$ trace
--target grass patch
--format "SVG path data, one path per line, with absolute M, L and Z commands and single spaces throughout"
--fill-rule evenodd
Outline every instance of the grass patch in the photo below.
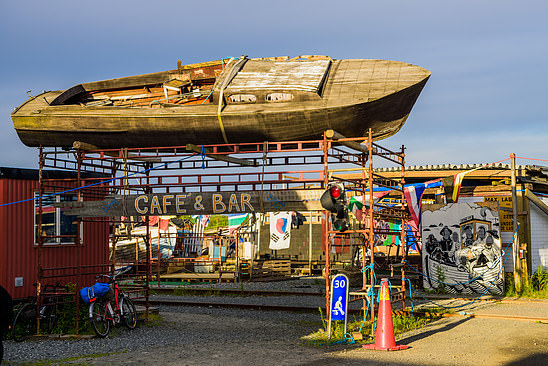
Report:
M 139 321 L 137 324 L 138 328 L 140 326 L 152 327 L 157 326 L 163 323 L 165 318 L 161 315 L 149 312 L 148 321 L 146 321 L 143 319 L 139 319 Z
M 301 338 L 302 344 L 313 346 L 318 346 L 338 344 L 346 342 L 349 335 L 355 332 L 360 332 L 363 337 L 363 341 L 356 341 L 356 343 L 366 343 L 371 339 L 375 337 L 372 324 L 369 320 L 364 321 L 355 317 L 351 320 L 349 319 L 347 325 L 347 334 L 345 337 L 344 328 L 344 321 L 336 321 L 332 322 L 331 339 L 328 339 L 328 320 L 324 318 L 321 308 L 320 313 L 321 323 L 323 327 L 312 333 Z M 432 309 L 431 312 L 419 313 L 415 313 L 415 315 L 394 315 L 392 317 L 395 336 L 411 330 L 421 328 L 433 321 L 439 319 L 438 309 Z

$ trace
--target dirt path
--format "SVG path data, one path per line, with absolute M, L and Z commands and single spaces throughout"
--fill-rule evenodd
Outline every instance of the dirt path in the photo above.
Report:
M 326 365 L 336 364 L 337 360 L 344 359 L 344 364 L 349 365 L 359 364 L 404 365 L 548 365 L 548 324 L 523 319 L 527 317 L 548 319 L 548 301 L 519 301 L 489 302 L 466 308 L 465 312 L 479 317 L 458 316 L 445 318 L 429 325 L 425 328 L 407 333 L 396 342 L 400 344 L 410 345 L 409 350 L 394 352 L 371 351 L 360 349 L 355 349 L 331 354 L 325 358 Z M 491 315 L 510 318 L 487 318 Z

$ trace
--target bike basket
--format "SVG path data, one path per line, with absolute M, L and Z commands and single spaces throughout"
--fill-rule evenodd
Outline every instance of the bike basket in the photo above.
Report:
M 80 290 L 80 295 L 83 301 L 86 303 L 94 302 L 97 299 L 107 294 L 110 288 L 109 284 L 105 283 L 101 283 L 99 282 L 90 287 L 85 287 Z

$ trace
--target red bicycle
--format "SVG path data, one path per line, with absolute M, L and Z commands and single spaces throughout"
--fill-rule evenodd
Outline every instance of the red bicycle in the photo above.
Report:
M 116 270 L 114 275 L 102 275 L 95 277 L 98 279 L 107 279 L 111 287 L 108 294 L 90 303 L 89 310 L 89 318 L 92 326 L 95 332 L 98 336 L 103 338 L 107 336 L 111 326 L 119 325 L 122 321 L 128 329 L 134 329 L 137 324 L 137 315 L 135 306 L 129 297 L 121 291 L 116 280 L 117 277 L 129 271 L 133 267 L 129 266 Z

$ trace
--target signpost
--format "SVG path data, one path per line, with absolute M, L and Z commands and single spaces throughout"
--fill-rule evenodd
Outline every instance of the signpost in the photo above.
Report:
M 347 310 L 349 290 L 349 281 L 347 276 L 343 274 L 339 274 L 334 276 L 331 283 L 330 308 L 329 313 L 328 338 L 331 339 L 331 325 L 332 321 L 339 321 L 344 320 L 344 334 L 346 334 L 347 328 Z

